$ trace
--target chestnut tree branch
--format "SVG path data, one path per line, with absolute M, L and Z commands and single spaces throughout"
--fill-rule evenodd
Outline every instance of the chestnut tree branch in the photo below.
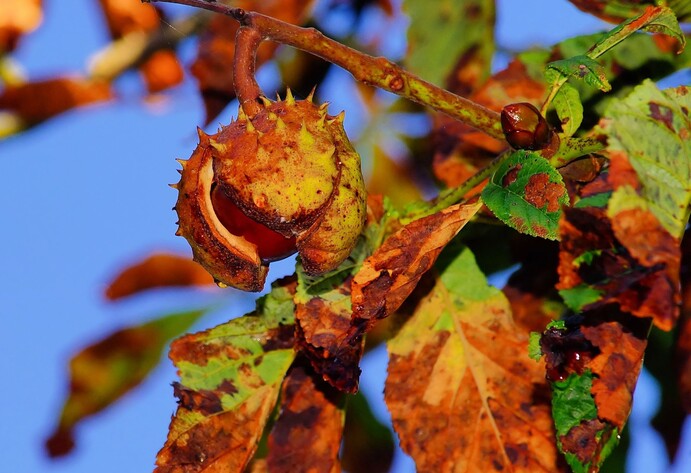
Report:
M 325 36 L 315 28 L 304 28 L 254 12 L 248 12 L 239 8 L 230 7 L 214 1 L 200 0 L 141 0 L 146 3 L 175 3 L 200 8 L 229 16 L 240 22 L 242 26 L 257 31 L 260 41 L 269 40 L 297 48 L 317 56 L 341 67 L 351 73 L 355 79 L 365 84 L 383 89 L 446 114 L 495 138 L 504 139 L 500 121 L 500 115 L 496 112 L 421 79 L 386 58 L 369 56 Z M 249 87 L 241 91 L 237 91 L 245 110 L 245 103 L 252 108 L 249 101 L 258 97 L 250 97 L 254 93 Z M 249 54 L 253 45 L 253 41 L 246 43 L 245 53 Z M 252 84 L 245 84 L 240 87 L 250 86 Z

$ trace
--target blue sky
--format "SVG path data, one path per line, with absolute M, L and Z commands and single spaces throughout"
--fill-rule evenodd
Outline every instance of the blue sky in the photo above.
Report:
M 184 308 L 222 302 L 224 307 L 205 318 L 199 328 L 211 326 L 252 309 L 253 297 L 233 291 L 164 291 L 116 304 L 105 303 L 102 294 L 105 284 L 124 262 L 131 262 L 153 250 L 189 251 L 184 240 L 175 236 L 174 191 L 166 185 L 178 180 L 176 157 L 188 157 L 196 142 L 195 128 L 203 121 L 201 105 L 190 80 L 169 93 L 166 102 L 148 105 L 139 100 L 137 78 L 130 76 L 118 81 L 124 100 L 63 116 L 15 138 L 0 142 L 0 159 L 5 168 L 4 211 L 9 217 L 0 238 L 0 258 L 5 269 L 0 276 L 3 326 L 6 334 L 0 347 L 5 386 L 0 395 L 3 407 L 0 426 L 3 471 L 21 473 L 46 472 L 151 472 L 155 454 L 164 441 L 175 404 L 170 384 L 175 378 L 174 368 L 167 361 L 136 391 L 99 416 L 88 420 L 77 430 L 78 449 L 69 457 L 55 462 L 46 459 L 41 445 L 51 430 L 66 392 L 66 367 L 70 356 L 79 348 L 119 328 Z M 84 0 L 45 1 L 46 17 L 43 27 L 26 39 L 15 57 L 32 79 L 69 71 L 83 71 L 84 59 L 108 42 L 95 2 Z M 572 35 L 596 31 L 602 23 L 578 11 L 565 1 L 506 1 L 499 1 L 498 40 L 503 46 L 518 49 L 534 43 L 548 44 Z M 630 472 L 665 472 L 666 465 L 645 459 L 660 458 L 662 444 L 644 430 L 636 429 Z M 384 350 L 377 350 L 363 362 L 363 391 L 381 399 L 386 357 Z M 632 425 L 644 424 L 657 402 L 654 385 L 645 377 L 638 391 Z M 335 92 L 329 97 L 334 111 L 349 107 L 347 98 Z M 413 471 L 410 460 L 397 456 L 396 472 Z M 691 459 L 690 429 L 681 455 Z M 189 60 L 194 52 L 190 45 L 182 55 Z M 346 118 L 346 127 L 354 127 L 353 113 Z M 284 266 L 271 273 L 276 276 L 289 270 Z

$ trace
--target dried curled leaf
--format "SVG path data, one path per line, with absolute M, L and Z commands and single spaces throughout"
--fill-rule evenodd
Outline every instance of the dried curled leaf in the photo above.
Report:
M 441 258 L 437 266 L 441 272 L 432 290 L 421 302 L 400 332 L 388 344 L 390 359 L 385 395 L 402 448 L 414 458 L 419 471 L 449 472 L 480 471 L 548 472 L 561 471 L 553 438 L 553 430 L 542 367 L 527 358 L 525 350 L 528 334 L 513 323 L 508 302 L 499 290 L 488 285 L 469 250 L 465 248 Z
M 191 312 L 174 314 L 134 327 L 118 330 L 102 340 L 89 346 L 73 357 L 70 362 L 70 393 L 64 405 L 56 430 L 46 442 L 46 447 L 50 456 L 61 456 L 70 452 L 74 445 L 72 431 L 81 420 L 101 411 L 140 384 L 159 362 L 164 348 L 169 340 L 187 331 L 206 311 L 202 310 Z
M 117 300 L 152 288 L 188 286 L 204 286 L 213 284 L 213 278 L 198 264 L 180 255 L 165 253 L 155 253 L 133 265 L 127 267 L 119 273 L 107 287 L 105 293 L 106 298 L 110 300 Z

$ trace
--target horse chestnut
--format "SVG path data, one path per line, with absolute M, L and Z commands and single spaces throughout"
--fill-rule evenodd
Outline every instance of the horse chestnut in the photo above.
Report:
M 286 99 L 274 102 L 262 97 L 263 106 L 257 114 L 248 118 L 240 107 L 237 120 L 210 136 L 200 131 L 200 143 L 190 159 L 183 162 L 182 180 L 175 186 L 179 192 L 176 208 L 179 218 L 178 234 L 184 236 L 192 247 L 195 259 L 220 283 L 252 291 L 262 290 L 269 263 L 298 251 L 303 268 L 307 274 L 320 274 L 335 268 L 350 254 L 364 226 L 366 207 L 366 196 L 360 168 L 360 159 L 350 143 L 343 128 L 343 115 L 328 116 L 325 105 L 317 106 L 310 99 L 296 101 L 288 91 Z
M 502 109 L 501 116 L 501 123 L 504 134 L 507 141 L 511 146 L 517 149 L 537 150 L 545 148 L 551 142 L 552 136 L 552 131 L 548 123 L 536 107 L 529 103 L 514 103 L 506 106 Z

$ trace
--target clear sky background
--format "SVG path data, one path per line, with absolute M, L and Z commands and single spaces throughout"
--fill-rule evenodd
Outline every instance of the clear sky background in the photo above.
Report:
M 204 319 L 197 329 L 210 327 L 252 309 L 254 297 L 233 291 L 161 291 L 111 305 L 102 298 L 103 287 L 125 262 L 132 262 L 154 250 L 189 251 L 185 240 L 175 236 L 174 191 L 166 185 L 178 180 L 176 157 L 188 157 L 196 143 L 195 127 L 203 122 L 202 107 L 191 79 L 167 94 L 168 100 L 151 104 L 140 101 L 138 78 L 130 75 L 117 82 L 123 98 L 119 102 L 70 113 L 17 137 L 0 142 L 0 162 L 3 166 L 2 210 L 5 217 L 0 238 L 0 311 L 4 333 L 0 347 L 0 362 L 5 386 L 0 391 L 0 470 L 10 473 L 59 472 L 151 472 L 155 456 L 165 439 L 169 420 L 176 407 L 170 384 L 176 377 L 172 365 L 166 361 L 141 387 L 102 414 L 86 421 L 77 430 L 77 447 L 72 455 L 54 462 L 45 458 L 42 443 L 53 427 L 67 391 L 67 361 L 79 348 L 120 328 L 182 309 L 223 301 L 223 307 Z M 25 40 L 15 56 L 32 79 L 84 69 L 84 59 L 109 42 L 95 0 L 46 0 L 44 25 Z M 564 0 L 499 0 L 498 43 L 505 48 L 519 49 L 532 44 L 549 44 L 574 35 L 598 31 L 603 23 L 578 11 Z M 670 471 L 663 459 L 662 442 L 645 426 L 659 399 L 653 382 L 645 375 L 638 387 L 631 424 L 634 428 L 629 472 L 654 473 Z M 387 416 L 381 400 L 387 354 L 381 349 L 369 354 L 363 362 L 362 390 L 377 402 L 377 414 Z M 333 87 L 326 93 L 334 111 L 349 107 L 349 99 Z M 394 471 L 414 472 L 411 460 L 397 454 Z M 680 456 L 691 460 L 691 431 L 687 430 Z M 392 39 L 404 33 L 405 21 L 392 24 Z M 358 132 L 353 112 L 346 116 L 346 127 Z M 193 58 L 194 44 L 184 47 L 184 60 Z M 289 271 L 285 265 L 271 273 L 276 276 Z

